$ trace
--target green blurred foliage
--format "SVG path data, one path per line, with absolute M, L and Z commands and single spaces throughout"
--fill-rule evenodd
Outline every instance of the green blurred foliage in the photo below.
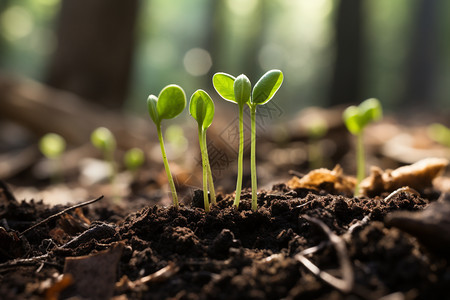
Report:
M 127 109 L 140 112 L 148 94 L 160 90 L 169 83 L 181 85 L 189 95 L 199 88 L 212 92 L 211 76 L 215 72 L 222 71 L 236 76 L 243 73 L 248 74 L 251 81 L 256 82 L 256 76 L 272 68 L 283 70 L 285 81 L 277 99 L 277 104 L 288 114 L 310 105 L 326 105 L 334 60 L 334 19 L 339 0 L 220 0 L 216 1 L 200 0 L 182 1 L 151 0 L 142 2 L 138 19 L 136 48 Z M 363 98 L 378 97 L 388 109 L 394 107 L 404 93 L 411 33 L 419 0 L 364 0 L 365 48 Z M 0 69 L 26 75 L 39 80 L 44 80 L 47 62 L 56 45 L 55 30 L 60 0 L 23 0 L 19 1 L 6 1 L 0 16 Z M 448 109 L 450 88 L 445 79 L 450 77 L 450 21 L 446 14 L 450 9 L 450 1 L 440 0 L 438 27 L 439 45 L 436 95 L 437 103 Z

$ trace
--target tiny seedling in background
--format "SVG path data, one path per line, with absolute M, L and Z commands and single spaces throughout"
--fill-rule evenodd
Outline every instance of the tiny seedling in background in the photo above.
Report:
M 243 74 L 234 79 L 234 77 L 228 74 L 222 73 L 215 74 L 213 78 L 213 83 L 216 90 L 225 100 L 238 103 L 239 109 L 239 128 L 240 138 L 238 164 L 238 179 L 236 191 L 236 196 L 234 204 L 238 208 L 240 198 L 242 179 L 243 142 L 243 109 L 245 104 L 249 105 L 251 118 L 251 170 L 252 192 L 252 209 L 257 210 L 257 185 L 256 162 L 256 110 L 258 105 L 263 105 L 270 101 L 278 90 L 283 81 L 283 73 L 279 70 L 270 70 L 261 77 L 252 90 L 251 84 L 248 78 Z
M 204 90 L 198 90 L 191 96 L 189 109 L 191 116 L 198 122 L 198 129 L 199 141 L 202 159 L 203 173 L 203 185 L 204 205 L 207 212 L 209 211 L 208 190 L 208 185 L 211 197 L 211 204 L 216 204 L 214 185 L 207 150 L 206 135 L 206 131 L 211 125 L 214 115 L 214 104 L 210 96 Z
M 184 109 L 186 105 L 186 97 L 182 88 L 176 85 L 167 85 L 160 93 L 158 97 L 150 95 L 147 100 L 147 105 L 150 116 L 156 126 L 158 137 L 160 143 L 162 155 L 166 173 L 168 177 L 169 185 L 172 193 L 173 203 L 175 207 L 179 206 L 178 198 L 173 179 L 169 166 L 165 150 L 163 138 L 161 130 L 161 121 L 164 119 L 171 119 L 179 115 Z
M 364 101 L 358 106 L 349 106 L 343 113 L 343 117 L 346 127 L 352 134 L 357 136 L 357 183 L 355 189 L 355 197 L 359 196 L 359 185 L 365 176 L 365 160 L 363 140 L 363 129 L 370 123 L 382 119 L 383 113 L 381 103 L 376 98 L 371 98 Z
M 242 187 L 243 165 L 244 132 L 243 127 L 243 112 L 245 104 L 250 101 L 251 89 L 251 84 L 248 78 L 242 74 L 236 78 L 226 73 L 216 73 L 213 77 L 213 86 L 221 97 L 226 100 L 238 104 L 239 118 L 239 141 L 238 164 L 238 171 L 236 189 L 236 194 L 234 202 L 234 206 L 238 209 Z
M 327 122 L 321 117 L 316 116 L 309 119 L 305 126 L 306 126 L 307 133 L 309 141 L 308 149 L 308 153 L 309 169 L 316 169 L 322 167 L 323 156 L 322 151 L 319 144 L 319 140 L 327 134 L 328 128 Z
M 110 130 L 104 127 L 100 127 L 96 129 L 91 133 L 91 141 L 94 146 L 102 152 L 104 161 L 109 163 L 111 171 L 110 178 L 110 182 L 113 183 L 117 173 L 116 166 L 114 159 L 114 155 L 116 147 L 116 141 L 114 136 Z
M 127 169 L 134 174 L 135 174 L 138 169 L 142 166 L 145 160 L 145 157 L 143 151 L 139 148 L 132 148 L 127 151 L 124 156 L 124 163 Z
M 442 124 L 436 123 L 434 123 L 428 126 L 428 134 L 431 139 L 447 147 L 450 147 L 450 128 L 449 128 Z
M 39 148 L 42 154 L 53 162 L 54 166 L 53 167 L 54 169 L 52 173 L 52 182 L 54 183 L 58 182 L 62 175 L 61 166 L 61 156 L 65 150 L 66 146 L 66 143 L 63 137 L 55 133 L 48 133 L 41 138 L 39 142 Z

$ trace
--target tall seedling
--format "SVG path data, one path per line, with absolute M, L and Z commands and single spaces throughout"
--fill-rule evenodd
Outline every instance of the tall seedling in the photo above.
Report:
M 255 210 L 257 209 L 257 185 L 256 162 L 256 120 L 255 122 L 256 114 L 256 109 L 258 105 L 263 105 L 269 102 L 273 97 L 280 87 L 283 81 L 283 73 L 279 70 L 270 70 L 263 75 L 255 85 L 252 92 L 252 96 L 249 104 L 251 117 L 251 169 L 252 191 L 252 209 Z
M 349 106 L 343 113 L 343 118 L 347 128 L 351 133 L 357 137 L 357 182 L 354 193 L 355 197 L 359 196 L 359 185 L 365 176 L 365 160 L 363 140 L 363 129 L 371 122 L 382 119 L 383 115 L 381 103 L 376 98 L 371 98 L 364 101 L 358 106 Z
M 164 119 L 171 119 L 179 115 L 184 109 L 186 105 L 186 97 L 183 89 L 177 85 L 167 85 L 160 93 L 158 97 L 151 95 L 148 97 L 147 102 L 148 110 L 151 118 L 156 125 L 158 137 L 160 143 L 162 155 L 166 173 L 168 177 L 169 185 L 172 193 L 173 203 L 176 208 L 179 204 L 174 182 L 170 170 L 165 150 L 161 128 L 161 121 Z
M 209 212 L 208 189 L 209 188 L 211 199 L 211 205 L 216 203 L 214 186 L 207 150 L 206 135 L 206 131 L 211 124 L 214 116 L 214 103 L 208 94 L 202 90 L 198 90 L 191 96 L 189 109 L 191 116 L 198 122 L 198 129 L 199 141 L 202 159 L 203 173 L 203 190 L 205 211 Z
M 243 163 L 243 150 L 244 146 L 243 123 L 243 115 L 244 105 L 250 101 L 251 89 L 251 84 L 248 78 L 243 74 L 236 78 L 226 73 L 216 73 L 213 77 L 213 86 L 221 97 L 228 101 L 238 104 L 239 116 L 239 141 L 238 164 L 238 171 L 236 189 L 236 193 L 234 205 L 238 209 L 242 187 Z
M 271 100 L 280 87 L 283 81 L 283 73 L 279 70 L 270 70 L 263 75 L 255 85 L 252 92 L 251 83 L 245 75 L 240 75 L 235 80 L 233 76 L 223 73 L 218 73 L 213 76 L 213 83 L 216 90 L 225 100 L 238 103 L 239 109 L 239 126 L 240 138 L 238 164 L 238 179 L 236 191 L 236 196 L 234 204 L 238 208 L 240 197 L 242 178 L 243 135 L 243 112 L 244 104 L 248 105 L 250 109 L 251 121 L 251 169 L 252 191 L 252 209 L 257 210 L 257 185 L 256 162 L 256 109 L 258 105 L 263 105 Z

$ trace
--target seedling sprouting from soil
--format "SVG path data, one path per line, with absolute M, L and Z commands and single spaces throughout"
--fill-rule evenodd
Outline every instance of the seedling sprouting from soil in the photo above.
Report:
M 116 166 L 114 159 L 114 154 L 116 147 L 116 141 L 114 136 L 111 131 L 107 128 L 103 127 L 99 127 L 92 132 L 91 137 L 91 141 L 94 146 L 102 152 L 104 161 L 109 163 L 111 172 L 109 177 L 111 184 L 113 184 L 116 176 L 117 171 Z
M 249 103 L 251 119 L 251 169 L 252 191 L 252 209 L 255 210 L 257 209 L 257 184 L 256 161 L 256 114 L 256 109 L 258 105 L 263 105 L 269 102 L 273 97 L 280 87 L 283 81 L 283 73 L 279 70 L 270 70 L 263 75 L 255 85 L 252 92 L 252 96 Z
M 184 90 L 177 85 L 167 85 L 160 93 L 158 97 L 151 95 L 148 97 L 147 102 L 148 110 L 151 118 L 155 124 L 157 129 L 158 137 L 160 143 L 162 155 L 166 173 L 168 177 L 169 185 L 172 193 L 173 203 L 175 207 L 179 206 L 177 194 L 172 176 L 167 159 L 161 129 L 161 121 L 164 119 L 171 119 L 177 116 L 182 112 L 186 105 L 186 98 Z
M 364 101 L 358 106 L 349 106 L 343 113 L 343 118 L 347 128 L 352 134 L 357 136 L 357 182 L 354 193 L 355 197 L 359 196 L 359 185 L 365 176 L 365 160 L 363 140 L 363 129 L 371 122 L 379 120 L 383 117 L 382 107 L 380 101 L 374 98 L 371 98 Z
M 216 73 L 213 77 L 213 83 L 214 87 L 220 96 L 226 100 L 238 104 L 239 116 L 239 141 L 238 164 L 238 171 L 236 189 L 236 194 L 234 204 L 237 209 L 239 205 L 242 186 L 243 164 L 244 133 L 243 132 L 243 115 L 244 105 L 250 101 L 251 89 L 251 84 L 248 78 L 243 74 L 236 78 L 226 73 Z
M 139 148 L 132 148 L 127 151 L 124 156 L 124 163 L 126 167 L 129 171 L 135 175 L 137 170 L 141 167 L 144 162 L 145 159 L 143 151 Z
M 61 166 L 61 157 L 66 147 L 66 143 L 63 137 L 55 133 L 48 133 L 41 138 L 39 144 L 39 148 L 42 154 L 53 162 L 53 171 L 51 177 L 52 182 L 55 183 L 59 181 L 62 175 Z
M 450 128 L 449 128 L 442 124 L 436 123 L 434 123 L 428 126 L 428 134 L 432 140 L 441 144 L 447 147 L 450 147 Z
M 279 70 L 270 70 L 261 77 L 252 90 L 250 80 L 243 74 L 234 79 L 233 76 L 223 73 L 218 73 L 214 75 L 213 80 L 214 87 L 221 96 L 226 100 L 238 103 L 239 109 L 239 126 L 240 138 L 238 164 L 238 179 L 236 191 L 236 196 L 234 204 L 238 208 L 240 197 L 242 178 L 243 137 L 243 109 L 246 102 L 250 109 L 251 121 L 251 167 L 252 189 L 252 209 L 257 210 L 257 185 L 256 162 L 256 109 L 258 105 L 263 105 L 270 101 L 278 90 L 283 81 L 283 73 Z
M 202 159 L 203 173 L 203 190 L 205 211 L 209 212 L 208 187 L 211 195 L 211 204 L 216 204 L 214 186 L 207 150 L 206 135 L 206 131 L 211 124 L 214 116 L 214 104 L 210 96 L 204 90 L 198 90 L 191 96 L 189 109 L 191 116 L 198 122 L 198 129 L 199 141 Z

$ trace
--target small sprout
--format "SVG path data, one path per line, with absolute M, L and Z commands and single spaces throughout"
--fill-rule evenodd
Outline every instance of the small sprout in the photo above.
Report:
M 179 115 L 184 109 L 186 105 L 186 97 L 183 89 L 177 85 L 167 85 L 160 93 L 158 97 L 150 95 L 147 100 L 147 105 L 150 116 L 156 126 L 164 164 L 166 173 L 168 177 L 169 184 L 172 194 L 174 206 L 178 208 L 179 204 L 174 182 L 170 170 L 165 150 L 163 138 L 161 130 L 161 121 L 164 119 L 171 119 Z
M 213 86 L 221 97 L 226 100 L 238 104 L 239 118 L 239 141 L 238 164 L 238 171 L 236 189 L 236 194 L 234 202 L 234 206 L 238 209 L 242 187 L 243 167 L 244 132 L 243 127 L 243 115 L 244 105 L 250 101 L 251 84 L 248 78 L 242 74 L 237 78 L 225 73 L 216 73 L 213 77 Z
M 441 144 L 447 147 L 450 147 L 450 128 L 449 128 L 442 124 L 436 123 L 434 123 L 428 126 L 428 134 L 430 138 L 436 142 Z
M 139 148 L 132 148 L 127 151 L 124 156 L 124 163 L 127 169 L 131 171 L 132 172 L 136 172 L 137 169 L 143 165 L 145 159 L 143 151 Z
M 66 147 L 66 143 L 63 137 L 55 133 L 48 133 L 41 138 L 39 144 L 39 148 L 43 155 L 50 159 L 56 159 L 60 157 L 64 151 Z
M 223 73 L 216 73 L 213 78 L 213 83 L 216 90 L 225 100 L 237 103 L 239 107 L 239 126 L 240 138 L 238 164 L 238 179 L 236 191 L 236 196 L 234 204 L 238 208 L 240 198 L 242 179 L 243 142 L 243 109 L 245 104 L 249 105 L 251 118 L 251 166 L 252 188 L 252 209 L 257 210 L 257 185 L 256 162 L 256 109 L 258 105 L 263 105 L 271 100 L 280 87 L 283 81 L 283 73 L 279 70 L 270 70 L 261 77 L 252 90 L 251 84 L 248 78 L 243 74 L 234 79 L 233 76 Z
M 111 172 L 110 177 L 110 181 L 112 185 L 117 174 L 116 166 L 114 160 L 114 154 L 116 147 L 116 141 L 114 136 L 110 130 L 104 127 L 100 127 L 96 129 L 91 133 L 91 142 L 95 147 L 101 151 L 103 155 L 104 161 L 110 164 Z
M 46 157 L 54 162 L 54 168 L 52 176 L 52 182 L 55 183 L 59 181 L 62 175 L 61 166 L 61 162 L 60 158 L 64 151 L 66 147 L 66 143 L 63 137 L 55 133 L 48 133 L 41 138 L 39 142 L 39 148 L 42 154 Z
M 354 193 L 355 197 L 359 196 L 359 185 L 365 176 L 365 159 L 363 141 L 363 129 L 371 122 L 382 119 L 383 113 L 381 103 L 376 98 L 371 98 L 364 101 L 358 106 L 349 106 L 343 113 L 343 117 L 346 127 L 352 134 L 357 136 L 357 182 Z
M 207 151 L 206 135 L 206 131 L 211 125 L 214 115 L 215 107 L 214 109 L 214 104 L 210 96 L 204 90 L 198 90 L 191 96 L 189 109 L 191 116 L 198 122 L 198 129 L 199 141 L 202 159 L 203 173 L 203 190 L 205 210 L 209 212 L 208 189 L 208 185 L 211 196 L 211 205 L 216 203 L 214 186 L 213 181 L 212 174 Z

